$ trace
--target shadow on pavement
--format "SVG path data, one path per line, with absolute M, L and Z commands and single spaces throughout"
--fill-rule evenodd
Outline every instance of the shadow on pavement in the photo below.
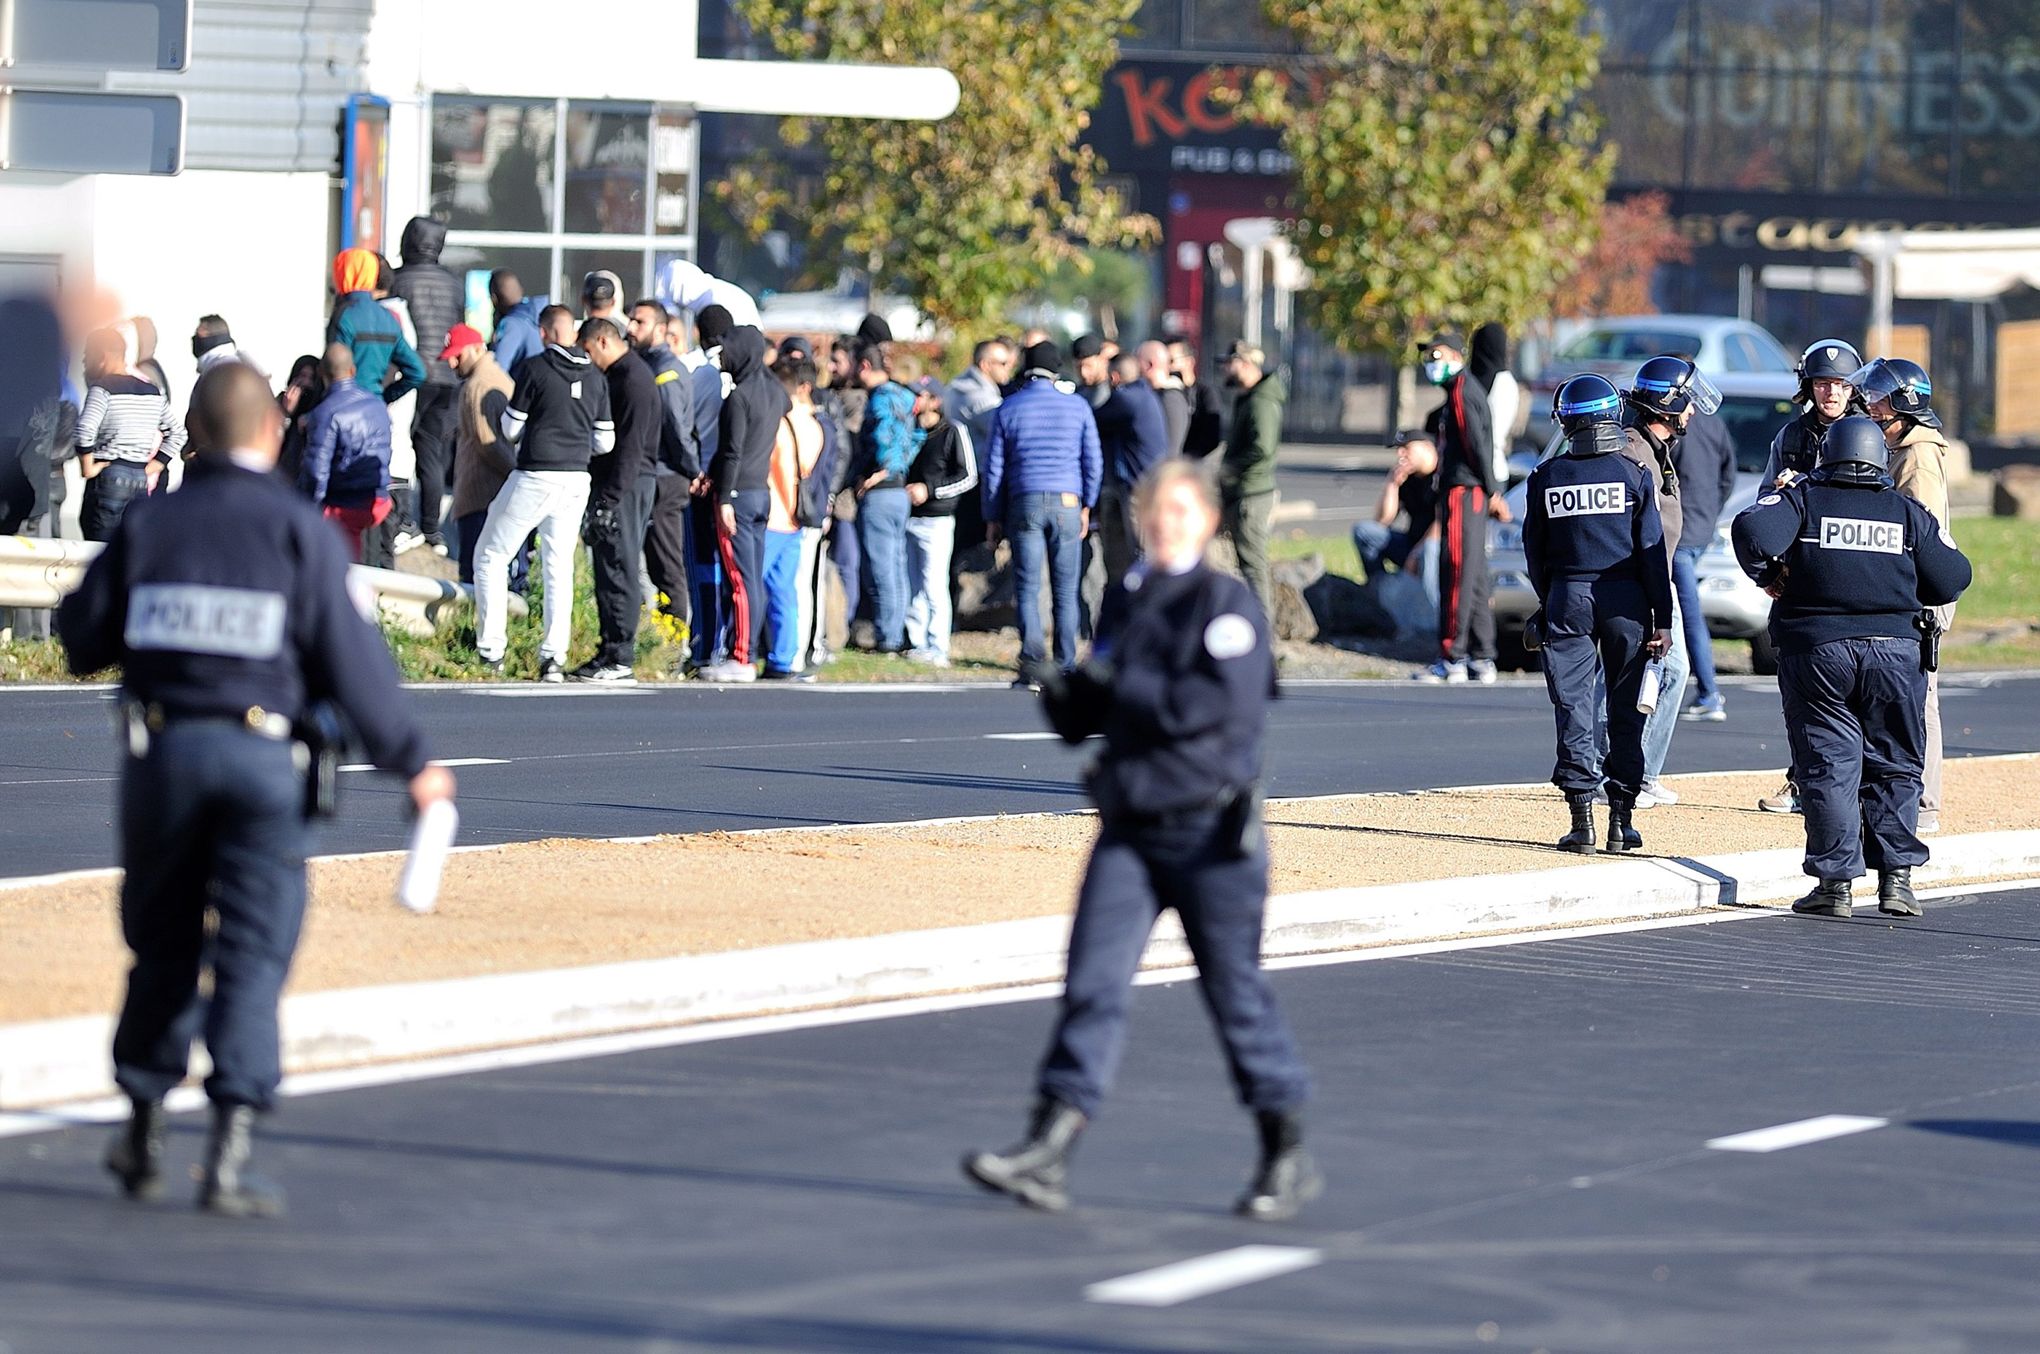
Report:
M 2040 1123 L 2029 1121 L 1966 1119 L 1931 1119 L 1909 1121 L 1908 1126 L 1919 1130 L 2030 1148 L 2040 1148 Z

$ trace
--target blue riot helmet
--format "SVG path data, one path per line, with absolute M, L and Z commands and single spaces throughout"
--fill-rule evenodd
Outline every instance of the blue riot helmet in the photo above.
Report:
M 1688 409 L 1701 414 L 1713 414 L 1721 407 L 1722 395 L 1692 361 L 1684 358 L 1661 356 L 1648 359 L 1638 370 L 1629 390 L 1623 391 L 1623 398 L 1640 411 L 1676 425 Z
M 1925 370 L 1910 360 L 1879 358 L 1862 367 L 1849 378 L 1866 405 L 1881 400 L 1887 400 L 1893 412 L 1916 423 L 1937 429 L 1942 427 L 1941 421 L 1930 405 L 1932 384 Z
M 1612 383 L 1599 375 L 1587 374 L 1571 378 L 1561 384 L 1554 395 L 1553 419 L 1562 432 L 1569 436 L 1595 423 L 1619 421 L 1621 396 Z

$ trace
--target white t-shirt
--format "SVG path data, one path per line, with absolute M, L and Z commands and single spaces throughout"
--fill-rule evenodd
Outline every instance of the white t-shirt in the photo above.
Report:
M 1496 374 L 1488 393 L 1488 401 L 1492 419 L 1494 471 L 1496 485 L 1505 487 L 1509 481 L 1508 459 L 1512 448 L 1513 434 L 1522 399 L 1520 386 L 1511 372 L 1503 370 Z

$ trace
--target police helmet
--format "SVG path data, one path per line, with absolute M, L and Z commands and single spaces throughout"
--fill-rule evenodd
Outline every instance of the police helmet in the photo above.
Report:
M 1818 379 L 1830 379 L 1853 382 L 1853 376 L 1863 365 L 1860 354 L 1855 347 L 1840 339 L 1828 338 L 1815 341 L 1805 349 L 1795 370 L 1803 384 Z
M 1910 360 L 1879 358 L 1861 367 L 1850 379 L 1866 404 L 1882 399 L 1887 400 L 1895 413 L 1917 423 L 1937 429 L 1943 425 L 1929 404 L 1932 393 L 1931 381 L 1924 369 Z
M 1701 414 L 1712 414 L 1720 408 L 1721 394 L 1692 361 L 1684 358 L 1662 356 L 1649 359 L 1639 368 L 1630 388 L 1623 392 L 1623 398 L 1642 412 L 1674 422 L 1690 408 Z
M 1889 468 L 1889 450 L 1882 430 L 1870 417 L 1851 415 L 1838 420 L 1828 428 L 1821 448 L 1819 463 L 1821 468 L 1845 465 L 1870 468 L 1880 474 L 1887 473 Z
M 1586 374 L 1571 378 L 1560 385 L 1554 395 L 1553 420 L 1565 434 L 1569 435 L 1596 423 L 1618 421 L 1621 398 L 1613 384 L 1601 376 Z

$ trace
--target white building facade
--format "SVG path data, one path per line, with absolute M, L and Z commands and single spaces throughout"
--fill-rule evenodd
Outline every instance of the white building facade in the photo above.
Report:
M 80 311 L 153 318 L 162 338 L 157 354 L 179 399 L 195 379 L 186 339 L 200 314 L 223 314 L 241 346 L 279 378 L 297 355 L 318 351 L 330 302 L 331 258 L 345 243 L 377 248 L 397 264 L 402 227 L 414 215 L 434 215 L 450 226 L 443 263 L 469 278 L 471 319 L 486 329 L 485 274 L 493 267 L 514 268 L 530 293 L 572 297 L 584 272 L 606 267 L 635 295 L 665 257 L 693 256 L 699 195 L 695 127 L 682 76 L 695 52 L 695 0 L 581 0 L 573 5 L 507 0 L 484 6 L 429 0 L 195 0 L 190 68 L 181 74 L 106 76 L 107 89 L 180 92 L 187 102 L 184 171 L 175 177 L 64 176 L 0 172 L 0 290 L 52 285 Z

